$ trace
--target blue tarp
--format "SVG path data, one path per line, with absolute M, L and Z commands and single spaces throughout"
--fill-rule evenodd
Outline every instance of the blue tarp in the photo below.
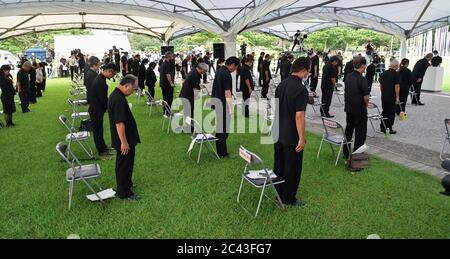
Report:
M 37 59 L 41 61 L 46 62 L 47 60 L 47 52 L 45 49 L 37 47 L 33 47 L 25 51 L 25 53 L 24 53 L 28 59 L 33 60 Z

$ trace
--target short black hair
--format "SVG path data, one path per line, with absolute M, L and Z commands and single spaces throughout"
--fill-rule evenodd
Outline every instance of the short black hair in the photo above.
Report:
M 233 65 L 238 66 L 240 65 L 240 60 L 235 56 L 233 56 L 229 58 L 225 61 L 225 65 L 228 66 L 235 64 Z
M 145 58 L 142 62 L 143 64 L 147 64 L 149 61 L 149 59 Z
M 138 79 L 136 76 L 129 74 L 127 75 L 121 79 L 120 84 L 121 85 L 125 85 L 129 84 L 133 85 Z
M 332 56 L 330 59 L 330 63 L 337 62 L 339 62 L 339 58 L 336 56 Z
M 308 71 L 310 70 L 311 63 L 309 58 L 305 57 L 301 57 L 297 59 L 296 59 L 292 65 L 292 69 L 291 67 L 292 73 L 297 73 L 305 69 Z
M 156 66 L 156 63 L 154 62 L 150 62 L 149 67 L 151 67 L 153 70 Z
M 360 69 L 363 65 L 367 65 L 367 61 L 366 58 L 362 57 L 355 57 L 353 60 L 353 65 L 355 69 Z
M 112 63 L 108 63 L 110 64 L 107 64 L 103 66 L 103 70 L 112 70 L 117 71 L 117 67 L 116 64 Z

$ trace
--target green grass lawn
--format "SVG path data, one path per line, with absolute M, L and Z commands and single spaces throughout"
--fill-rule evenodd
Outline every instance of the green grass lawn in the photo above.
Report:
M 57 119 L 60 114 L 70 115 L 70 108 L 65 100 L 68 96 L 69 81 L 57 79 L 49 81 L 47 91 L 37 104 L 31 106 L 30 114 L 15 113 L 16 128 L 10 129 L 0 129 L 0 175 L 1 179 L 0 214 L 0 238 L 65 238 L 74 232 L 84 238 L 365 238 L 370 234 L 378 234 L 383 238 L 450 238 L 450 199 L 439 194 L 441 187 L 437 179 L 374 157 L 370 169 L 354 176 L 345 171 L 343 162 L 336 168 L 330 149 L 326 147 L 319 162 L 315 157 L 320 137 L 308 133 L 308 145 L 305 152 L 304 167 L 299 193 L 301 198 L 307 201 L 307 207 L 281 210 L 268 201 L 264 201 L 259 218 L 255 221 L 241 209 L 235 201 L 244 164 L 240 159 L 218 161 L 205 153 L 201 164 L 197 165 L 187 157 L 186 152 L 190 139 L 188 135 L 167 135 L 161 131 L 162 122 L 161 115 L 154 112 L 151 118 L 145 115 L 145 107 L 143 103 L 133 106 L 143 144 L 138 146 L 134 175 L 134 182 L 138 185 L 136 191 L 142 198 L 139 202 L 131 203 L 114 199 L 102 205 L 89 202 L 84 196 L 89 192 L 81 182 L 75 185 L 73 209 L 69 211 L 67 207 L 68 186 L 65 180 L 66 165 L 54 151 L 55 144 L 63 140 L 66 132 Z M 257 151 L 270 167 L 273 163 L 273 147 L 260 144 L 260 136 L 256 134 L 234 134 L 229 137 L 229 150 L 237 155 L 240 144 Z M 100 160 L 103 175 L 98 180 L 103 187 L 115 187 L 114 160 Z M 259 192 L 246 186 L 243 197 L 247 205 L 255 206 Z M 106 142 L 111 143 L 107 126 L 105 130 Z

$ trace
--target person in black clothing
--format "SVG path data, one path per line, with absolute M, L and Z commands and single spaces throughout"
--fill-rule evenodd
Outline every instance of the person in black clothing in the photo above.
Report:
M 28 96 L 29 94 L 29 102 L 30 104 L 34 104 L 37 103 L 37 93 L 36 76 L 36 72 L 37 64 L 38 63 L 34 62 L 29 72 L 30 84 L 29 91 Z
M 103 134 L 103 125 L 104 115 L 107 110 L 108 106 L 108 85 L 105 81 L 114 77 L 116 72 L 116 66 L 113 62 L 103 67 L 102 73 L 96 77 L 92 84 L 90 91 L 89 102 L 89 110 L 90 118 L 92 122 L 93 130 L 94 141 L 98 152 L 100 156 L 109 156 L 110 153 L 104 140 Z
M 120 72 L 121 67 L 120 64 L 121 63 L 120 50 L 115 47 L 117 46 L 113 46 L 112 52 L 114 59 L 114 63 L 115 63 L 117 67 L 116 71 L 119 72 Z
M 217 70 L 213 84 L 212 91 L 212 104 L 216 114 L 216 139 L 217 137 L 216 145 L 218 156 L 221 158 L 230 157 L 227 148 L 227 139 L 229 134 L 230 120 L 233 113 L 232 94 L 232 78 L 231 74 L 236 70 L 240 63 L 238 58 L 233 56 L 227 59 L 224 66 L 221 67 Z
M 396 105 L 400 104 L 400 76 L 397 71 L 399 67 L 399 62 L 396 60 L 392 60 L 390 64 L 390 68 L 384 72 L 380 75 L 380 84 L 382 99 L 382 107 L 383 111 L 382 114 L 383 118 L 386 118 L 385 122 L 386 128 L 384 126 L 381 122 L 380 128 L 383 133 L 387 133 L 388 129 L 390 134 L 396 134 L 397 132 L 393 130 L 393 126 L 395 121 L 395 115 Z
M 322 100 L 323 108 L 321 112 L 322 117 L 331 118 L 335 117 L 329 114 L 329 110 L 332 102 L 333 92 L 336 85 L 337 79 L 337 69 L 336 67 L 338 63 L 338 58 L 334 55 L 330 60 L 323 68 L 321 88 L 322 92 Z
M 134 57 L 131 68 L 131 73 L 136 77 L 140 76 L 139 75 L 140 65 L 140 55 L 138 54 L 137 53 Z
M 42 70 L 43 76 L 43 80 L 41 84 L 41 89 L 44 93 L 45 92 L 46 86 L 47 73 L 46 68 L 46 63 L 42 62 L 39 65 Z
M 305 128 L 306 116 L 306 111 L 308 100 L 308 91 L 303 82 L 308 76 L 310 72 L 310 63 L 309 58 L 301 57 L 293 62 L 291 75 L 286 79 L 277 87 L 275 95 L 278 103 L 276 109 L 272 133 L 274 141 L 274 173 L 280 178 L 285 180 L 284 183 L 276 186 L 277 192 L 283 204 L 295 206 L 301 206 L 306 205 L 304 201 L 297 199 L 297 191 L 301 179 L 303 159 L 303 153 L 306 143 L 306 132 Z
M 258 60 L 258 68 L 259 78 L 258 82 L 261 87 L 263 86 L 264 76 L 263 69 L 263 65 L 265 54 L 265 52 L 262 52 Z
M 400 103 L 401 104 L 396 107 L 396 111 L 397 115 L 400 115 L 401 111 L 406 112 L 406 105 L 410 91 L 411 88 L 413 84 L 412 72 L 408 68 L 410 61 L 407 59 L 403 59 L 401 62 L 399 73 L 400 77 Z
M 199 59 L 194 53 L 191 59 L 191 70 L 195 69 L 196 68 L 199 61 Z
M 354 72 L 354 59 L 357 57 L 353 57 L 350 61 L 346 63 L 344 70 L 344 74 L 343 79 L 345 83 L 346 76 L 353 72 Z
M 82 54 L 81 50 L 78 50 L 77 53 L 78 62 L 80 71 L 80 75 L 84 75 L 86 68 L 87 70 L 86 66 L 86 62 L 84 54 Z
M 322 57 L 322 52 L 319 52 L 311 58 L 311 77 L 310 90 L 315 93 L 316 91 L 319 79 L 319 72 L 320 60 Z
M 277 67 L 275 73 L 276 74 L 278 74 L 279 71 L 282 72 L 280 71 L 282 63 L 286 61 L 287 59 L 287 55 L 282 53 L 282 55 L 281 53 L 277 61 Z M 280 74 L 281 76 L 281 73 Z
M 431 63 L 433 67 L 440 67 L 443 61 L 442 57 L 439 56 L 439 52 L 436 50 L 434 50 L 433 53 L 434 57 L 432 58 Z
M 368 123 L 367 108 L 369 101 L 370 93 L 367 81 L 363 74 L 366 69 L 367 60 L 362 57 L 355 57 L 353 61 L 354 67 L 354 71 L 346 76 L 345 83 L 345 101 L 346 123 L 345 135 L 347 140 L 353 140 L 353 133 L 355 133 L 353 151 L 358 150 L 365 143 L 367 136 L 367 121 Z M 344 148 L 344 155 L 348 160 L 350 153 L 349 146 L 345 145 Z
M 294 51 L 296 46 L 299 45 L 300 45 L 300 41 L 303 41 L 302 35 L 300 31 L 301 30 L 297 30 L 297 32 L 294 36 L 294 42 L 292 48 L 292 52 Z M 303 51 L 302 47 L 300 51 Z
M 294 56 L 292 55 L 288 55 L 285 60 L 284 59 L 280 66 L 281 81 L 282 81 L 290 76 L 292 63 L 294 59 Z
M 150 94 L 154 99 L 155 97 L 155 87 L 157 80 L 156 74 L 155 74 L 154 70 L 156 67 L 156 63 L 152 62 L 151 62 L 148 67 L 146 73 L 146 81 L 145 83 L 148 88 L 148 90 Z
M 146 58 L 145 58 L 140 65 L 138 73 L 138 84 L 140 89 L 143 90 L 145 89 L 146 70 L 146 66 L 149 62 L 150 61 Z
M 12 67 L 8 65 L 2 65 L 0 68 L 0 80 L 1 98 L 3 109 L 3 111 L 6 123 L 6 127 L 12 127 L 16 125 L 13 122 L 13 113 L 16 112 L 16 109 L 14 101 L 15 91 L 13 84 L 13 79 L 10 73 Z
M 186 80 L 187 75 L 189 71 L 189 62 L 191 58 L 191 57 L 192 56 L 188 55 L 183 59 L 182 63 L 181 70 L 182 79 L 185 80 Z
M 97 57 L 93 56 L 92 55 L 89 59 L 89 68 L 85 72 L 84 80 L 84 84 L 86 88 L 86 92 L 88 104 L 90 103 L 91 93 L 92 86 L 95 79 L 97 78 L 100 68 L 99 63 L 100 65 L 100 61 Z
M 22 65 L 22 68 L 18 71 L 17 76 L 17 81 L 16 85 L 19 96 L 21 103 L 21 108 L 23 113 L 25 113 L 30 112 L 29 107 L 29 102 L 30 82 L 29 73 L 32 67 L 31 68 L 31 64 L 29 61 L 25 61 Z
M 376 70 L 377 65 L 378 67 L 378 62 L 375 58 L 374 61 L 368 66 L 367 67 L 365 77 L 367 81 L 369 90 L 369 92 L 371 92 L 375 76 Z
M 207 52 L 203 59 L 203 63 L 207 64 L 209 68 L 211 65 L 211 63 L 210 54 L 211 53 Z M 208 83 L 207 76 L 208 78 L 208 73 L 203 73 L 205 74 L 202 74 L 203 79 L 203 83 L 206 84 Z M 208 70 L 209 72 L 209 69 Z
M 127 74 L 133 74 L 132 71 L 134 59 L 134 55 L 132 55 L 131 58 L 130 57 L 127 61 Z
M 133 175 L 134 164 L 136 148 L 137 144 L 141 143 L 137 125 L 133 115 L 128 104 L 126 97 L 131 95 L 134 91 L 138 89 L 137 78 L 132 75 L 126 75 L 121 81 L 118 87 L 110 95 L 108 103 L 108 108 L 112 146 L 116 151 L 116 163 L 115 168 L 117 187 L 117 192 L 119 199 L 127 199 L 130 201 L 134 201 L 138 199 L 138 196 L 132 191 L 133 185 L 132 177 Z
M 261 93 L 263 98 L 268 98 L 267 96 L 269 88 L 269 85 L 272 78 L 270 66 L 271 64 L 271 58 L 270 54 L 266 54 L 265 57 L 264 61 L 262 64 L 262 70 L 263 82 L 262 91 Z
M 174 58 L 173 53 L 169 52 L 168 51 L 165 55 L 165 59 L 163 63 L 162 64 L 160 74 L 160 84 L 162 91 L 163 96 L 163 100 L 166 101 L 170 108 L 172 106 L 174 90 L 175 88 L 175 74 L 173 70 L 172 72 L 172 67 L 171 63 Z M 170 112 L 166 110 L 163 112 L 167 113 Z
M 424 58 L 420 60 L 416 63 L 412 72 L 413 76 L 414 88 L 416 95 L 417 98 L 412 99 L 412 104 L 415 105 L 424 105 L 421 101 L 420 96 L 421 98 L 421 91 L 423 80 L 423 79 L 433 57 L 433 53 L 428 53 Z
M 182 88 L 180 94 L 180 98 L 182 98 L 185 118 L 189 117 L 194 119 L 194 89 L 200 90 L 200 83 L 202 75 L 208 72 L 209 68 L 209 65 L 205 63 L 199 63 L 196 68 L 189 73 L 186 79 L 183 83 Z M 192 133 L 193 129 L 193 126 L 185 129 L 185 133 Z
M 121 69 L 123 77 L 125 77 L 128 73 L 128 52 L 123 52 L 123 54 L 120 61 L 121 63 Z
M 254 85 L 253 78 L 251 72 L 251 65 L 252 67 L 254 61 L 254 57 L 251 55 L 247 55 L 244 62 L 245 63 L 241 66 L 241 70 L 240 74 L 241 78 L 240 83 L 240 88 L 242 92 L 243 104 L 243 116 L 247 118 L 249 117 L 249 107 L 250 97 L 254 89 Z

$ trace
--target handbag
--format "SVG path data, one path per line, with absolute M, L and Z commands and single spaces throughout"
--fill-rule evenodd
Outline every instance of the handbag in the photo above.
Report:
M 346 164 L 347 170 L 355 172 L 356 171 L 360 171 L 369 168 L 370 165 L 369 156 L 367 153 L 360 153 L 358 154 L 352 154 Z

